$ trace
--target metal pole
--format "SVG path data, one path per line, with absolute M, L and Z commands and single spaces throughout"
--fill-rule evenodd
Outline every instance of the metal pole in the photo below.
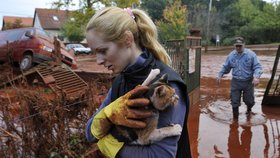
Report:
M 206 43 L 205 52 L 209 51 L 208 50 L 208 42 L 209 38 L 208 40 L 209 32 L 210 18 L 210 14 L 212 6 L 212 0 L 210 0 L 209 3 L 209 7 L 207 19 L 207 23 L 206 38 Z

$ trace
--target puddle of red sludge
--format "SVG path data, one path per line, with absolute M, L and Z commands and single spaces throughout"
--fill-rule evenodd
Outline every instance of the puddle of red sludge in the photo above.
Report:
M 238 122 L 233 121 L 232 116 L 232 112 L 230 102 L 230 75 L 224 78 L 219 86 L 216 83 L 215 77 L 218 69 L 212 70 L 211 61 L 213 64 L 213 56 L 202 56 L 202 62 L 207 61 L 202 64 L 202 72 L 200 92 L 200 102 L 190 108 L 188 123 L 189 129 L 189 134 L 191 146 L 192 156 L 205 158 L 216 157 L 220 158 L 225 157 L 236 158 L 245 157 L 243 158 L 252 157 L 256 158 L 269 157 L 280 157 L 280 103 L 278 107 L 261 106 L 261 104 L 264 92 L 271 73 L 271 68 L 273 64 L 273 57 L 270 58 L 265 56 L 260 58 L 263 65 L 264 73 L 259 86 L 255 88 L 255 104 L 250 115 L 246 115 L 246 106 L 243 102 L 239 109 L 239 118 Z M 225 58 L 225 56 L 220 56 L 220 58 Z

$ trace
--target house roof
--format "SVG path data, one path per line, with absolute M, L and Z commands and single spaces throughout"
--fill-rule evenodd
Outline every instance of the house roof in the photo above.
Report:
M 25 17 L 9 16 L 3 16 L 3 26 L 7 23 L 13 23 L 18 19 L 20 19 L 22 23 L 21 24 L 27 27 L 29 27 L 33 25 L 33 18 L 29 17 Z
M 37 14 L 38 18 L 39 16 L 40 23 L 43 29 L 48 29 L 57 30 L 61 28 L 69 15 L 70 15 L 71 11 L 61 10 L 53 9 L 49 9 L 37 8 L 35 9 L 34 20 Z M 33 22 L 33 27 L 34 25 L 34 23 L 35 19 Z

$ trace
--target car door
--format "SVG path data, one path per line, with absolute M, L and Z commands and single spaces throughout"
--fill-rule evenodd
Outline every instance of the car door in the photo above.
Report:
M 23 48 L 25 44 L 24 40 L 22 40 L 22 38 L 24 35 L 25 30 L 24 29 L 21 29 L 17 30 L 10 35 L 11 36 L 10 39 L 11 40 L 10 47 L 12 47 L 13 55 L 13 60 L 16 62 L 20 62 L 22 58 L 24 52 Z

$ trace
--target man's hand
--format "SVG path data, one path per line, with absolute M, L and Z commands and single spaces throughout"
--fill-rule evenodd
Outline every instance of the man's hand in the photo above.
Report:
M 260 82 L 259 78 L 254 78 L 252 82 L 254 86 L 257 86 Z
M 220 85 L 221 79 L 222 78 L 218 76 L 216 79 L 216 83 L 219 85 Z

